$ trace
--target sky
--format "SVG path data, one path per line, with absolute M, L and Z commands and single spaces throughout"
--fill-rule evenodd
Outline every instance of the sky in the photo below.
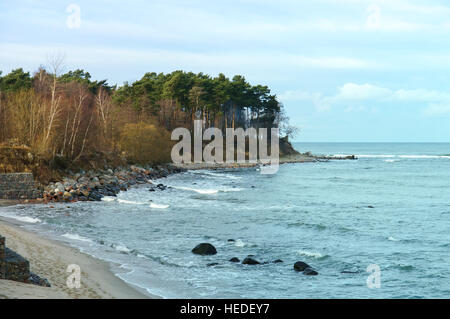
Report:
M 147 72 L 170 72 L 178 70 L 206 73 L 215 76 L 220 72 L 230 77 L 240 73 L 252 84 L 268 85 L 283 104 L 292 124 L 300 129 L 295 141 L 314 142 L 450 142 L 450 2 L 429 0 L 307 0 L 179 1 L 175 0 L 125 1 L 50 1 L 18 0 L 0 2 L 0 69 L 5 74 L 18 67 L 34 73 L 40 65 L 47 65 L 49 55 L 65 54 L 65 70 L 85 69 L 97 80 L 107 79 L 110 84 L 120 84 L 140 79 Z

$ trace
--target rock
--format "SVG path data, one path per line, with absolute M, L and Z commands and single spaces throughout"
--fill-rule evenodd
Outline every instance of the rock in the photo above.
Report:
M 369 208 L 373 209 L 375 207 L 373 206 L 366 206 Z
M 257 265 L 261 263 L 256 260 L 250 257 L 246 257 L 242 262 L 242 264 L 251 265 Z
M 228 261 L 232 262 L 237 263 L 235 262 L 240 262 L 239 258 L 235 257 L 232 258 Z
M 318 275 L 318 272 L 317 272 L 313 269 L 309 267 L 307 268 L 303 271 L 304 276 L 305 275 L 311 276 L 315 276 Z
M 226 241 L 231 242 L 235 242 L 235 240 L 233 239 L 229 239 Z
M 309 265 L 301 261 L 299 261 L 294 264 L 294 270 L 295 270 L 299 272 L 303 272 L 305 269 L 310 268 L 312 268 Z
M 279 259 L 277 259 L 272 262 L 273 263 L 283 263 L 283 260 Z
M 206 265 L 209 267 L 216 266 L 220 264 L 218 263 L 210 263 Z
M 72 200 L 72 194 L 69 192 L 65 191 L 63 195 L 63 199 L 66 201 L 68 201 Z
M 202 243 L 198 245 L 191 251 L 195 254 L 202 255 L 213 255 L 217 254 L 217 252 L 216 248 L 212 245 L 208 243 Z
M 44 287 L 51 287 L 51 285 L 47 279 L 46 278 L 42 278 L 35 274 L 30 272 L 30 276 L 28 280 L 30 284 L 36 285 Z

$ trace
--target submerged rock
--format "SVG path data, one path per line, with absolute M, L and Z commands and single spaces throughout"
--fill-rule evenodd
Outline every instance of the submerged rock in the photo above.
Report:
M 220 264 L 218 263 L 210 263 L 206 265 L 209 267 L 216 266 Z
M 212 244 L 206 243 L 202 243 L 193 248 L 192 251 L 194 254 L 203 255 L 213 255 L 217 254 L 217 250 L 216 249 Z
M 274 263 L 283 263 L 283 260 L 279 259 L 277 259 L 272 262 Z
M 318 275 L 318 272 L 317 272 L 313 269 L 309 267 L 307 268 L 303 271 L 304 276 L 305 275 L 312 276 Z
M 256 260 L 250 257 L 246 257 L 243 261 L 242 264 L 251 265 L 257 265 L 261 263 Z
M 231 258 L 229 261 L 232 262 L 237 263 L 235 262 L 240 262 L 240 259 L 236 257 Z
M 311 268 L 307 263 L 300 261 L 299 261 L 294 264 L 294 270 L 298 271 L 299 272 L 303 272 L 305 269 L 310 268 Z

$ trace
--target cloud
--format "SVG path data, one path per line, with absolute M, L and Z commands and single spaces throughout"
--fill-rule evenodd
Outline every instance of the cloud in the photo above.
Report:
M 361 85 L 352 83 L 348 83 L 339 88 L 339 93 L 333 98 L 336 100 L 360 100 L 377 99 L 386 98 L 386 96 L 390 95 L 391 91 L 388 89 L 376 86 L 369 84 L 363 84 Z
M 144 67 L 160 65 L 191 69 L 205 69 L 220 66 L 224 69 L 228 68 L 245 70 L 252 69 L 260 69 L 264 65 L 266 69 L 287 69 L 291 70 L 312 68 L 313 69 L 366 69 L 378 66 L 368 61 L 353 58 L 339 57 L 315 57 L 275 52 L 220 52 L 216 51 L 199 53 L 194 51 L 171 49 L 173 50 L 150 48 L 133 48 L 81 46 L 63 45 L 59 44 L 39 45 L 32 45 L 9 43 L 0 43 L 0 54 L 1 68 L 23 66 L 24 64 L 33 65 L 36 69 L 41 63 L 45 63 L 45 57 L 50 52 L 57 51 L 66 53 L 68 64 L 80 67 L 97 66 L 108 67 L 120 65 L 125 66 L 139 66 Z
M 282 102 L 309 101 L 314 105 L 319 112 L 329 111 L 336 106 L 343 106 L 345 112 L 377 111 L 379 108 L 370 108 L 363 104 L 369 103 L 380 104 L 392 106 L 403 103 L 410 105 L 420 104 L 426 106 L 422 108 L 422 114 L 429 116 L 438 116 L 450 113 L 450 93 L 435 90 L 417 89 L 400 89 L 394 90 L 370 84 L 363 84 L 347 83 L 337 89 L 337 93 L 333 95 L 324 95 L 318 92 L 313 93 L 302 91 L 288 91 L 278 96 Z
M 424 114 L 427 116 L 439 116 L 447 114 L 450 114 L 450 101 L 448 101 L 447 104 L 431 104 L 422 110 L 423 114 Z

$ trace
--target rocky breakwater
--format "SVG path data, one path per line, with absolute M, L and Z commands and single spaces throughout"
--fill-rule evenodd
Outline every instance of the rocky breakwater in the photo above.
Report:
M 136 166 L 132 166 L 125 168 L 110 169 L 84 172 L 84 171 L 66 176 L 62 181 L 50 184 L 44 187 L 44 193 L 43 198 L 39 201 L 50 202 L 64 202 L 87 201 L 99 201 L 105 196 L 115 196 L 121 191 L 125 191 L 134 185 L 149 183 L 153 180 L 169 176 L 169 175 L 183 171 L 184 169 L 175 167 L 171 165 L 165 165 L 163 166 L 149 167 L 145 168 Z

